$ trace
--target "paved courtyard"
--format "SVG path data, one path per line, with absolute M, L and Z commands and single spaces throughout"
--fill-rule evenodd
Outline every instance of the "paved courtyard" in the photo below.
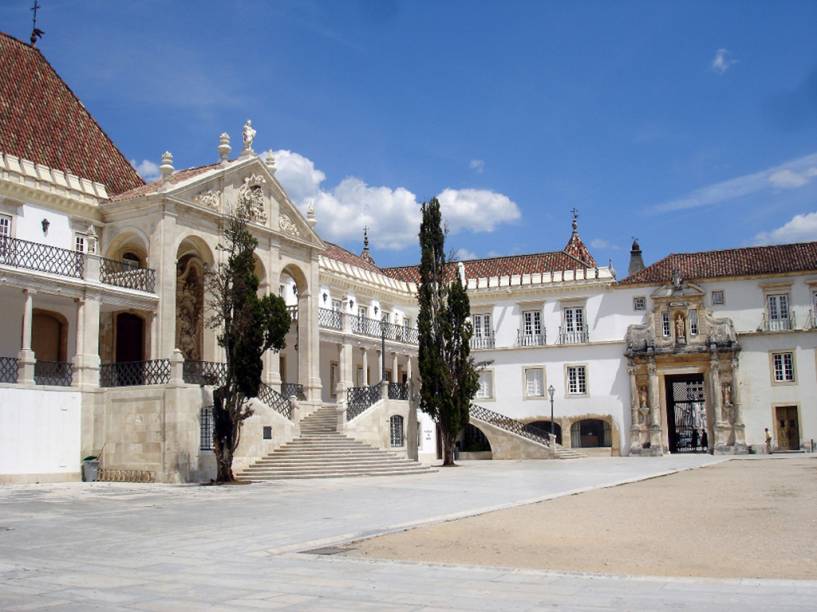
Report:
M 111 610 L 221 609 L 420 610 L 528 610 L 559 606 L 565 609 L 761 609 L 773 602 L 776 609 L 812 609 L 817 597 L 817 583 L 805 581 L 737 580 L 613 577 L 491 567 L 448 566 L 327 556 L 300 552 L 427 522 L 469 515 L 718 462 L 717 458 L 701 456 L 634 459 L 618 458 L 554 462 L 474 462 L 432 474 L 404 477 L 270 483 L 229 487 L 96 484 L 31 485 L 0 488 L 0 610 L 40 609 Z

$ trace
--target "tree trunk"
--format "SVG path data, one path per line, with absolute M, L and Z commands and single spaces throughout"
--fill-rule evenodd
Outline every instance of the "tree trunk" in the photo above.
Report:
M 234 482 L 235 479 L 232 470 L 232 465 L 233 453 L 231 449 L 222 446 L 221 452 L 217 454 L 217 482 L 224 483 Z
M 448 431 L 442 431 L 443 455 L 443 467 L 447 467 L 456 466 L 454 455 L 455 445 L 453 438 L 449 435 Z

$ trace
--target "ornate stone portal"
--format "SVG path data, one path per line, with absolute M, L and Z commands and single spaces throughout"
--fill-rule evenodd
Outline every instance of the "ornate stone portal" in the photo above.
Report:
M 203 332 L 204 281 L 204 268 L 202 260 L 196 255 L 187 255 L 179 260 L 177 267 L 176 312 L 176 345 L 181 351 L 184 356 L 185 360 L 198 361 L 202 360 Z
M 675 270 L 671 283 L 656 290 L 651 296 L 653 307 L 644 324 L 630 326 L 627 331 L 625 354 L 628 358 L 631 404 L 631 455 L 661 455 L 670 450 L 678 452 L 704 450 L 718 454 L 747 453 L 739 396 L 738 369 L 740 347 L 730 318 L 715 318 L 704 306 L 704 292 L 700 287 L 684 281 Z M 677 403 L 672 390 L 685 392 L 684 383 L 689 385 L 689 395 Z

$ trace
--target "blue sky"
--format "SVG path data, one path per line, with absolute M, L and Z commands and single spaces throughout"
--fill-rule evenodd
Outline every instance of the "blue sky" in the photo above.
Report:
M 369 223 L 377 261 L 384 266 L 415 262 L 416 203 L 442 193 L 450 227 L 449 247 L 480 256 L 560 249 L 570 235 L 570 208 L 580 210 L 580 232 L 600 262 L 612 258 L 619 272 L 625 272 L 631 235 L 639 238 L 648 263 L 672 251 L 704 250 L 771 242 L 817 239 L 817 2 L 405 2 L 352 0 L 345 2 L 111 2 L 43 0 L 40 25 L 47 32 L 39 47 L 125 153 L 148 174 L 165 149 L 173 152 L 177 169 L 215 161 L 219 132 L 230 131 L 236 151 L 242 123 L 250 117 L 258 132 L 255 149 L 277 151 L 279 176 L 298 204 L 315 203 L 322 235 L 359 251 L 361 225 Z M 2 29 L 26 40 L 30 31 L 30 0 L 8 0 L 0 6 Z

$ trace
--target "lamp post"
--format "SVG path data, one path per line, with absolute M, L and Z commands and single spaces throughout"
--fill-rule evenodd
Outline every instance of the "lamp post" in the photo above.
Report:
M 550 434 L 554 436 L 554 399 L 555 389 L 552 384 L 548 387 L 548 391 L 550 402 L 551 413 L 550 424 Z

